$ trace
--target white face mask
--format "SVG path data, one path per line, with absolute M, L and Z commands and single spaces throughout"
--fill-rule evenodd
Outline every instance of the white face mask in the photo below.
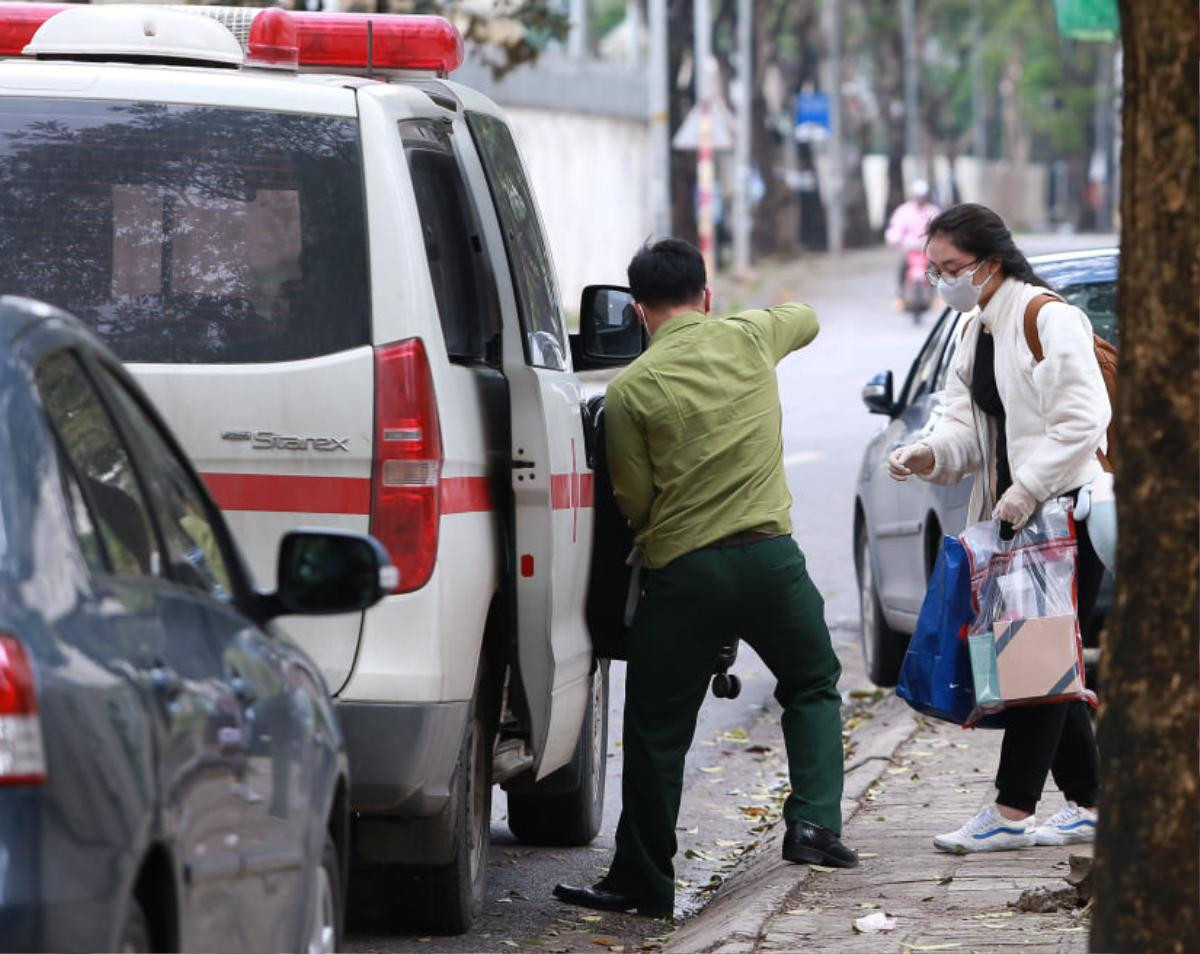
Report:
M 938 294 L 947 305 L 961 312 L 973 310 L 977 305 L 984 286 L 990 278 L 978 285 L 973 284 L 972 278 L 983 265 L 982 261 L 973 268 L 962 272 L 952 279 L 940 275 L 937 284 Z

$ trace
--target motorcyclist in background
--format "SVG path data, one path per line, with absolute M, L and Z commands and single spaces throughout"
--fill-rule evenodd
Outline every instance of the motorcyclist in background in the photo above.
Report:
M 910 199 L 896 208 L 892 214 L 885 232 L 885 239 L 888 244 L 899 248 L 901 252 L 899 265 L 895 309 L 904 310 L 906 277 L 909 270 L 909 253 L 919 253 L 922 257 L 921 267 L 914 269 L 914 274 L 921 275 L 928 263 L 923 257 L 928 223 L 942 211 L 929 197 L 930 189 L 928 182 L 922 179 L 916 179 L 911 183 L 909 191 Z

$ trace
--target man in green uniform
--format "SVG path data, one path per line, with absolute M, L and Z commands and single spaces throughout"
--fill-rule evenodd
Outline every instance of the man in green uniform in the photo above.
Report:
M 617 502 L 635 532 L 643 566 L 644 589 L 629 636 L 623 750 L 623 802 L 610 873 L 590 887 L 556 886 L 554 895 L 576 905 L 665 917 L 673 913 L 675 835 L 685 758 L 719 650 L 739 636 L 754 648 L 777 679 L 792 790 L 785 804 L 785 860 L 853 868 L 858 857 L 840 842 L 843 765 L 838 679 L 840 670 L 823 616 L 824 602 L 806 572 L 804 557 L 791 536 L 790 498 L 782 461 L 781 412 L 775 369 L 780 359 L 812 342 L 820 328 L 810 307 L 793 303 L 720 320 L 705 318 L 711 303 L 702 256 L 686 242 L 668 238 L 638 252 L 627 271 L 636 309 L 653 337 L 648 350 L 608 385 L 605 406 L 608 461 Z

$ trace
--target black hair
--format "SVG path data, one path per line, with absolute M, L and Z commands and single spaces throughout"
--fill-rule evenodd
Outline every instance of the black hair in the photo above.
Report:
M 963 203 L 948 208 L 929 222 L 926 233 L 928 240 L 941 233 L 955 246 L 978 260 L 999 259 L 1002 274 L 1027 283 L 1047 288 L 1052 287 L 1036 273 L 1024 255 L 1015 245 L 1010 231 L 998 214 L 984 206 L 972 203 Z
M 667 238 L 644 246 L 634 255 L 627 269 L 630 290 L 636 302 L 653 307 L 689 305 L 696 303 L 703 294 L 707 284 L 705 263 L 699 250 L 686 241 L 674 238 Z

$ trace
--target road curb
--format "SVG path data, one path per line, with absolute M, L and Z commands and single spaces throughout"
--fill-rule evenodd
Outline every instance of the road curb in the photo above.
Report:
M 734 869 L 702 911 L 684 923 L 665 946 L 664 951 L 684 954 L 748 954 L 753 951 L 768 920 L 778 913 L 795 887 L 812 874 L 808 867 L 785 862 L 781 856 L 785 826 L 777 823 L 754 850 Z M 869 718 L 851 733 L 852 751 L 845 774 L 842 814 L 844 824 L 856 813 L 867 790 L 882 775 L 896 750 L 918 729 L 909 707 L 893 693 L 872 707 Z

